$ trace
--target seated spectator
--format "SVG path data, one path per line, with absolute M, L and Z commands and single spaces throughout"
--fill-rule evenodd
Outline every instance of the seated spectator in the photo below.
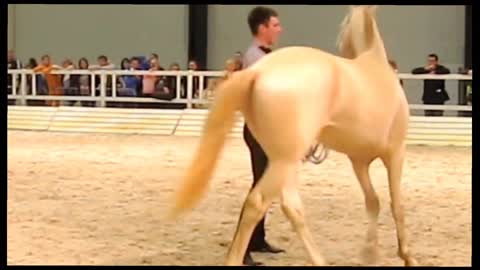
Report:
M 112 70 L 116 67 L 115 66 L 112 62 L 111 64 L 109 60 L 105 55 L 101 55 L 97 57 L 97 65 L 91 65 L 89 66 L 89 70 Z
M 71 81 L 71 75 L 69 74 L 63 74 L 65 75 L 61 75 L 63 91 L 66 96 L 75 96 L 79 95 L 79 91 L 78 87 L 74 87 L 74 86 Z M 67 58 L 63 61 L 62 66 L 64 70 L 73 70 L 76 68 L 71 60 Z M 77 101 L 65 101 L 66 106 L 73 106 L 76 102 Z
M 156 90 L 161 90 L 156 97 L 157 98 L 167 100 L 171 100 L 177 98 L 177 77 L 175 76 L 165 76 L 163 82 L 163 86 L 161 89 L 158 85 Z M 174 71 L 179 71 L 181 66 L 177 63 L 175 62 L 171 64 L 170 63 L 169 70 Z M 186 96 L 182 88 L 180 91 L 182 97 Z
M 47 90 L 46 81 L 44 80 L 42 75 L 38 74 L 35 75 L 36 87 L 36 95 L 47 94 Z M 27 92 L 28 96 L 33 94 L 32 75 L 27 75 Z M 27 105 L 32 106 L 45 106 L 46 102 L 43 100 L 27 100 Z M 30 58 L 26 66 L 24 67 L 27 69 L 33 69 L 38 66 L 37 62 L 35 58 Z
M 143 85 L 142 96 L 147 97 L 151 97 L 156 87 L 156 86 L 160 80 L 160 76 L 154 75 L 144 75 L 143 78 Z M 157 60 L 154 58 L 152 58 L 149 65 L 150 67 L 149 71 L 158 71 L 160 70 L 160 66 L 158 64 Z
M 165 70 L 165 69 L 161 64 L 158 54 L 154 53 L 153 52 L 150 56 L 149 61 L 150 64 L 152 60 L 152 59 L 156 60 L 157 63 L 159 67 L 159 70 Z
M 130 70 L 130 59 L 128 58 L 123 58 L 121 62 L 121 70 Z
M 7 54 L 8 65 L 8 69 L 22 69 L 22 65 L 21 62 L 17 58 L 14 50 L 9 50 Z M 15 76 L 11 74 L 7 74 L 7 91 L 9 95 L 13 94 L 13 79 L 11 79 Z M 20 76 L 16 75 L 16 89 L 17 94 L 19 93 L 20 85 Z M 17 100 L 11 99 L 13 100 L 8 100 L 8 105 L 15 105 L 16 101 Z
M 41 64 L 33 69 L 34 72 L 41 72 L 46 80 L 48 88 L 48 95 L 54 95 L 58 96 L 63 94 L 61 90 L 61 81 L 59 75 L 51 74 L 51 71 L 61 69 L 61 67 L 53 64 L 49 55 L 44 55 L 41 59 Z M 59 106 L 60 104 L 59 100 L 48 100 L 47 103 L 50 106 Z
M 422 97 L 424 104 L 434 104 L 436 105 L 443 104 L 450 99 L 449 95 L 445 89 L 445 80 L 424 80 L 424 91 Z M 427 65 L 424 67 L 419 67 L 412 70 L 412 74 L 450 74 L 450 70 L 444 66 L 439 64 L 439 57 L 435 54 L 429 54 L 427 60 Z M 425 110 L 425 116 L 443 116 L 443 110 Z
M 199 97 L 200 87 L 202 87 L 204 89 L 206 85 L 206 80 L 204 80 L 204 82 L 202 86 L 200 85 L 200 81 L 198 76 L 194 76 L 196 77 L 193 77 L 192 88 L 192 96 L 193 98 L 197 98 Z M 201 70 L 199 68 L 198 62 L 195 60 L 190 60 L 188 64 L 188 70 L 197 71 Z M 182 80 L 182 87 L 185 89 L 187 89 L 187 77 L 183 77 Z
M 115 69 L 115 66 L 112 62 L 111 64 L 109 60 L 105 55 L 101 55 L 97 57 L 97 65 L 90 65 L 89 68 L 91 70 L 111 70 Z M 112 80 L 111 76 L 107 75 L 106 78 L 106 82 L 105 86 L 106 90 L 106 96 L 111 95 L 112 84 Z M 100 87 L 101 77 L 96 75 L 95 79 L 95 83 L 96 91 L 97 95 L 100 95 Z
M 213 79 L 214 80 L 209 80 L 209 83 L 207 88 L 203 93 L 203 97 L 200 99 L 211 101 L 209 102 L 213 101 L 215 90 L 221 83 L 229 78 L 236 70 L 237 66 L 236 59 L 232 58 L 226 60 L 225 65 L 225 73 L 222 77 Z M 205 109 L 209 107 L 209 104 L 200 104 L 193 106 L 196 108 L 201 108 Z
M 91 75 L 85 74 L 75 74 L 77 75 L 72 75 L 72 85 L 78 89 L 80 95 L 83 96 L 91 96 L 92 92 L 91 91 Z M 78 69 L 81 70 L 88 70 L 89 68 L 89 63 L 87 59 L 85 58 L 81 58 L 78 63 Z M 82 101 L 80 102 L 82 107 L 94 107 L 95 105 L 95 101 Z
M 121 87 L 117 88 L 117 95 L 121 97 L 135 97 L 141 95 L 142 85 L 142 75 L 125 75 L 120 79 Z M 130 61 L 130 70 L 140 70 L 140 60 L 134 56 Z M 137 107 L 137 105 L 129 102 L 123 105 L 128 106 L 132 105 L 132 107 Z
M 17 58 L 16 54 L 14 50 L 9 50 L 7 54 L 8 65 L 8 69 L 22 69 L 23 67 L 21 61 L 18 59 Z
M 237 51 L 234 55 L 234 60 L 236 64 L 235 72 L 236 71 L 240 70 L 244 67 L 241 66 L 243 65 L 242 60 L 243 56 L 241 52 L 239 51 Z

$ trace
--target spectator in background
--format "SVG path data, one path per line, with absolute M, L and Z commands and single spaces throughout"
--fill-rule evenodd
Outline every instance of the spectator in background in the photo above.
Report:
M 79 93 L 79 89 L 72 84 L 71 75 L 69 74 L 63 74 L 65 75 L 61 75 L 63 90 L 64 94 L 67 96 L 77 96 Z M 71 60 L 67 58 L 63 61 L 62 66 L 64 70 L 73 70 L 76 68 Z M 76 102 L 77 101 L 65 101 L 66 106 L 73 106 Z
M 112 62 L 111 64 L 109 60 L 106 55 L 101 55 L 97 57 L 97 65 L 90 65 L 89 68 L 91 70 L 111 70 L 115 69 L 115 66 Z M 112 84 L 112 77 L 107 75 L 106 78 L 106 84 L 105 84 L 107 95 L 111 94 Z M 95 80 L 96 94 L 98 95 L 100 94 L 100 90 L 99 85 L 100 87 L 101 77 L 96 75 Z
M 47 93 L 47 87 L 46 82 L 41 74 L 38 74 L 34 75 L 35 76 L 36 86 L 36 94 L 38 95 Z M 33 94 L 32 75 L 28 74 L 26 80 L 27 78 L 27 94 Z M 46 102 L 43 100 L 27 100 L 27 105 L 32 106 L 45 106 Z M 38 64 L 35 58 L 30 58 L 26 66 L 25 67 L 26 69 L 30 69 L 32 70 L 38 66 Z
M 160 60 L 158 54 L 154 53 L 151 53 L 150 57 L 148 59 L 148 63 L 150 64 L 152 60 L 156 60 L 158 64 L 160 64 Z M 151 67 L 150 65 L 149 67 Z
M 75 74 L 77 75 L 72 75 L 72 85 L 78 89 L 81 96 L 91 96 L 92 92 L 91 87 L 91 76 L 87 74 Z M 89 68 L 89 63 L 87 59 L 83 57 L 79 60 L 78 65 L 78 69 L 81 70 L 88 70 Z M 81 101 L 81 106 L 86 107 L 94 107 L 95 105 L 95 101 Z
M 194 76 L 196 77 L 193 77 L 192 88 L 192 97 L 194 98 L 198 98 L 200 89 L 201 85 L 200 87 L 199 77 L 198 76 Z M 200 69 L 197 61 L 195 60 L 190 60 L 188 64 L 188 70 L 197 71 L 201 70 Z M 182 88 L 183 86 L 186 91 L 187 89 L 187 77 L 183 77 L 182 80 Z M 204 80 L 203 88 L 206 88 L 206 80 Z
M 166 76 L 165 81 L 165 86 L 168 91 L 168 99 L 173 99 L 177 98 L 177 77 L 175 76 Z M 180 71 L 180 65 L 175 62 L 171 64 L 170 63 L 169 70 L 174 71 Z M 180 89 L 180 94 L 182 97 L 186 97 L 185 91 L 181 91 L 184 89 Z
M 142 75 L 126 75 L 122 76 L 121 83 L 121 87 L 117 89 L 118 93 L 118 96 L 122 97 L 132 97 L 141 96 L 142 86 Z M 137 57 L 132 57 L 129 62 L 129 70 L 133 71 L 137 70 L 141 70 L 140 65 L 140 61 Z M 126 103 L 121 103 L 122 107 L 138 107 L 135 103 L 128 102 Z
M 223 76 L 219 78 L 216 78 L 209 80 L 207 89 L 203 93 L 203 95 L 202 99 L 212 102 L 213 100 L 216 88 L 224 81 L 228 79 L 235 72 L 237 67 L 237 63 L 235 58 L 231 58 L 226 60 L 225 65 L 225 72 Z M 195 107 L 197 108 L 201 108 L 205 109 L 209 107 L 209 104 L 199 104 Z
M 22 66 L 21 62 L 17 59 L 16 54 L 14 50 L 8 50 L 7 56 L 8 64 L 8 69 L 20 69 L 23 67 Z M 9 95 L 13 93 L 13 75 L 9 74 L 7 76 L 7 90 Z M 16 76 L 16 86 L 17 94 L 20 87 L 20 76 Z M 16 101 L 17 100 L 11 99 L 13 100 L 8 100 L 8 105 L 15 105 Z
M 123 58 L 121 62 L 121 70 L 129 70 L 130 68 L 130 60 L 127 58 Z
M 237 51 L 234 55 L 234 60 L 236 65 L 235 70 L 236 71 L 241 70 L 243 68 L 242 64 L 243 54 L 239 51 Z
M 32 75 L 28 74 L 26 77 L 27 81 L 27 94 L 30 95 L 33 93 L 32 80 Z M 25 67 L 27 69 L 34 69 L 38 64 L 35 58 L 30 58 Z M 38 82 L 39 84 L 38 77 L 42 75 L 35 75 L 36 77 L 36 84 L 37 84 L 36 88 L 37 94 L 39 89 Z
M 143 88 L 142 92 L 142 96 L 147 97 L 151 97 L 154 91 L 157 84 L 160 80 L 160 77 L 156 75 L 144 75 L 143 78 L 143 82 L 142 84 Z M 150 67 L 149 71 L 152 72 L 161 70 L 160 69 L 160 68 L 156 59 L 157 58 L 151 58 L 149 65 Z
M 53 64 L 50 55 L 44 55 L 41 59 L 41 64 L 33 69 L 34 72 L 41 72 L 43 75 L 47 83 L 48 95 L 58 96 L 63 94 L 61 90 L 61 81 L 59 75 L 51 74 L 51 71 L 61 69 L 61 67 Z M 59 106 L 60 102 L 57 100 L 48 100 L 47 103 L 48 106 Z
M 424 80 L 424 91 L 422 97 L 424 104 L 432 104 L 436 105 L 443 104 L 450 99 L 448 94 L 445 89 L 445 80 Z M 418 67 L 412 70 L 412 74 L 450 74 L 450 70 L 444 66 L 439 64 L 439 57 L 435 54 L 429 54 L 427 60 L 427 65 L 424 67 Z M 443 110 L 425 110 L 425 116 L 443 116 Z
M 150 64 L 152 59 L 156 60 L 156 64 L 157 62 L 159 69 L 157 70 L 166 70 L 164 69 L 166 68 L 162 67 L 158 54 L 154 53 L 152 53 L 149 59 L 149 62 Z
M 112 62 L 111 64 L 109 60 L 105 55 L 101 55 L 97 57 L 97 65 L 90 65 L 89 68 L 91 70 L 102 70 L 100 69 L 107 70 L 112 70 L 116 67 L 115 66 Z

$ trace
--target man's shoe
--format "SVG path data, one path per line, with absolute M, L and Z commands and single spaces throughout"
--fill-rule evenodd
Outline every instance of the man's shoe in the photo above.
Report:
M 247 252 L 243 260 L 243 265 L 246 266 L 259 266 L 263 265 L 263 263 L 254 261 L 249 252 Z
M 254 246 L 251 250 L 252 252 L 269 253 L 275 253 L 273 254 L 285 252 L 285 250 L 278 248 L 274 247 L 268 243 L 266 242 L 264 242 L 264 243 L 258 246 Z

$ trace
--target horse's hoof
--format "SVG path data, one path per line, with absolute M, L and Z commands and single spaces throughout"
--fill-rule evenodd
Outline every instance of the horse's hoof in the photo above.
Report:
M 409 258 L 405 259 L 405 266 L 410 267 L 417 266 L 419 265 L 417 261 L 413 258 Z
M 327 265 L 326 261 L 322 258 L 317 258 L 311 263 L 307 265 L 310 266 L 327 266 Z

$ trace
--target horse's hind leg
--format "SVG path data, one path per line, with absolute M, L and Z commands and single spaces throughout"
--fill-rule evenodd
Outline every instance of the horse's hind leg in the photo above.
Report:
M 226 265 L 242 265 L 242 261 L 250 238 L 255 227 L 267 211 L 273 200 L 279 196 L 288 177 L 292 175 L 296 170 L 297 162 L 281 161 L 271 159 L 267 168 L 264 174 L 255 187 L 250 192 L 244 204 L 244 208 L 238 224 L 237 230 L 227 256 Z
M 290 221 L 293 227 L 298 234 L 302 241 L 307 251 L 314 266 L 321 266 L 325 265 L 325 261 L 323 257 L 319 252 L 318 249 L 313 240 L 313 238 L 306 224 L 305 219 L 304 213 L 303 206 L 298 190 L 296 175 L 294 174 L 288 177 L 285 187 L 282 191 L 282 209 L 284 213 Z
M 398 245 L 399 247 L 398 254 L 404 261 L 406 266 L 413 266 L 417 264 L 410 251 L 408 238 L 405 227 L 404 217 L 404 213 L 401 196 L 401 189 L 400 185 L 403 166 L 405 151 L 405 144 L 403 146 L 391 152 L 386 156 L 382 158 L 388 172 L 389 184 L 391 200 L 391 209 L 396 225 Z
M 380 208 L 379 200 L 377 195 L 372 185 L 368 170 L 370 164 L 372 160 L 358 160 L 350 158 L 352 163 L 353 168 L 356 176 L 360 184 L 365 197 L 365 201 L 366 207 L 369 223 L 367 233 L 367 245 L 364 251 L 364 255 L 367 262 L 372 264 L 376 262 L 378 254 L 378 219 Z

